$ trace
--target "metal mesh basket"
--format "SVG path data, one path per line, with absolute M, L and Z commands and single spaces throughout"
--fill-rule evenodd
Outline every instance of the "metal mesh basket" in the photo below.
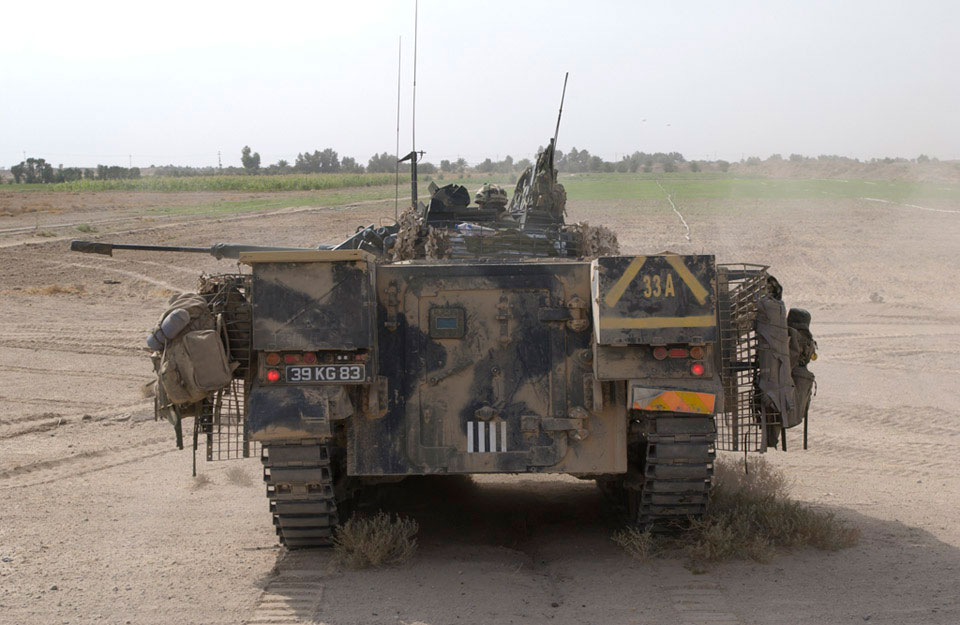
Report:
M 721 450 L 765 452 L 767 425 L 778 422 L 777 415 L 770 414 L 761 402 L 757 383 L 759 372 L 758 351 L 761 347 L 755 328 L 759 297 L 768 291 L 767 267 L 762 265 L 742 264 L 718 265 L 718 280 L 720 304 L 720 336 L 724 393 L 724 412 L 717 414 L 717 448 Z
M 195 420 L 194 447 L 195 455 L 201 436 L 205 442 L 205 456 L 207 461 L 223 460 L 260 455 L 259 444 L 248 440 L 246 429 L 246 399 L 245 387 L 251 375 L 252 313 L 249 299 L 252 282 L 251 276 L 243 274 L 223 274 L 200 277 L 198 292 L 207 299 L 214 314 L 228 350 L 228 361 L 237 364 L 231 384 L 203 401 L 200 417 Z
M 249 457 L 260 453 L 259 444 L 248 440 L 245 425 L 245 397 L 243 380 L 234 379 L 228 387 L 219 391 L 212 397 L 204 400 L 200 418 L 195 421 L 195 432 L 194 451 L 196 452 L 198 439 L 201 435 L 205 441 L 205 457 L 207 461 L 224 460 Z

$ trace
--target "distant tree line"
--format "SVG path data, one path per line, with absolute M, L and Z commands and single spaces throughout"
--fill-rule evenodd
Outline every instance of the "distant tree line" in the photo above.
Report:
M 44 159 L 31 157 L 10 168 L 14 184 L 40 184 L 70 182 L 84 179 L 95 180 L 134 179 L 141 177 L 141 170 L 135 167 L 129 168 L 114 166 L 98 165 L 96 169 L 73 167 L 64 167 L 61 163 L 56 169 Z
M 365 166 L 350 156 L 341 156 L 332 148 L 298 153 L 293 163 L 281 159 L 273 164 L 262 166 L 260 154 L 245 145 L 241 151 L 241 167 L 193 167 L 170 165 L 150 166 L 150 175 L 174 177 L 255 174 L 270 175 L 327 173 L 331 174 L 392 173 L 397 170 L 397 155 L 385 152 L 371 156 Z M 705 170 L 727 172 L 732 164 L 724 160 L 688 160 L 679 152 L 660 152 L 648 153 L 637 151 L 613 161 L 608 161 L 583 149 L 572 147 L 567 153 L 557 149 L 554 165 L 563 173 L 643 173 L 662 172 L 669 173 L 685 170 L 695 173 Z M 14 183 L 36 184 L 92 180 L 136 179 L 141 177 L 141 168 L 99 165 L 95 169 L 59 166 L 55 168 L 43 158 L 28 158 L 10 169 Z M 503 160 L 486 159 L 471 166 L 463 157 L 453 160 L 442 159 L 438 166 L 426 161 L 417 163 L 420 174 L 517 174 L 533 164 L 527 157 L 516 161 L 508 154 Z M 939 160 L 923 154 L 914 159 L 885 157 L 863 160 L 836 155 L 806 156 L 794 153 L 785 158 L 778 153 L 763 159 L 755 155 L 740 159 L 740 166 L 751 167 L 788 162 L 794 164 L 824 163 L 851 164 L 935 163 Z M 409 161 L 398 164 L 402 173 L 409 173 Z

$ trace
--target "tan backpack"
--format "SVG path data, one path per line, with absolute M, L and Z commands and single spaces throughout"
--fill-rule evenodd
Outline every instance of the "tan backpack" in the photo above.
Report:
M 191 322 L 176 336 L 166 342 L 161 356 L 158 374 L 167 402 L 177 405 L 194 403 L 202 400 L 208 395 L 230 384 L 233 372 L 216 320 L 211 313 L 205 299 L 197 294 L 187 293 L 173 299 L 160 321 L 177 308 L 190 312 Z

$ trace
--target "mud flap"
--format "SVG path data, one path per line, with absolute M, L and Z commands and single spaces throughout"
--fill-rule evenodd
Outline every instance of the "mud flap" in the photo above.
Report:
M 289 385 L 274 387 L 255 386 L 250 392 L 247 425 L 250 440 L 259 441 L 292 440 L 311 438 L 325 439 L 331 437 L 331 421 L 346 418 L 353 414 L 354 408 L 345 389 L 341 386 L 297 386 Z

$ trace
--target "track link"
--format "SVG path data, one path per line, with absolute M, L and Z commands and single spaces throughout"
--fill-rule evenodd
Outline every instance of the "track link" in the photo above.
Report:
M 290 549 L 331 546 L 333 541 L 333 533 L 338 521 L 337 509 L 329 446 L 320 444 L 292 442 L 283 444 L 263 443 L 261 453 L 267 492 L 274 524 L 281 543 Z
M 655 433 L 646 435 L 645 458 L 636 519 L 639 525 L 664 528 L 681 523 L 692 517 L 699 517 L 705 513 L 712 479 L 715 456 L 716 426 L 712 416 L 661 416 L 655 420 Z

